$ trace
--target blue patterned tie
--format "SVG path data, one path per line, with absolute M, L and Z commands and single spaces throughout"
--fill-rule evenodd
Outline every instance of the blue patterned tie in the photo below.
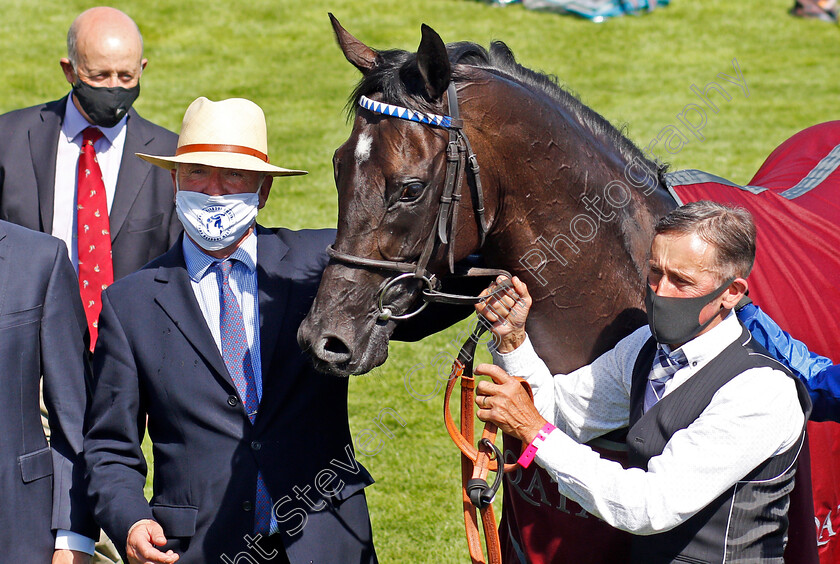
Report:
M 248 345 L 241 309 L 229 284 L 229 278 L 233 265 L 233 260 L 225 260 L 215 264 L 221 275 L 218 279 L 220 287 L 220 328 L 222 356 L 252 424 L 257 414 L 259 403 L 250 351 Z M 255 519 L 254 532 L 269 534 L 271 509 L 271 501 L 261 472 L 258 472 L 256 488 Z
M 688 365 L 688 362 L 684 354 L 681 350 L 674 351 L 670 355 L 664 351 L 661 347 L 657 347 L 657 351 L 648 380 L 645 391 L 644 402 L 644 411 L 646 412 L 658 402 L 663 397 L 666 383 L 672 378 L 676 371 Z

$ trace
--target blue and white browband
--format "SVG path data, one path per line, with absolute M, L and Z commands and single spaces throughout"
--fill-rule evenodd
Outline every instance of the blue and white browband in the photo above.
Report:
M 372 112 L 416 122 L 444 128 L 453 128 L 453 122 L 452 117 L 433 114 L 423 113 L 406 108 L 372 100 L 362 95 L 359 100 L 359 105 L 364 108 Z

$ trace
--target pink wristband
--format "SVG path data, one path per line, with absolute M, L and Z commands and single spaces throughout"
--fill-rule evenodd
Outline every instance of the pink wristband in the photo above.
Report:
M 527 446 L 525 450 L 517 461 L 520 466 L 524 468 L 528 468 L 533 460 L 539 448 L 551 432 L 557 428 L 550 423 L 546 423 L 537 434 L 531 443 Z

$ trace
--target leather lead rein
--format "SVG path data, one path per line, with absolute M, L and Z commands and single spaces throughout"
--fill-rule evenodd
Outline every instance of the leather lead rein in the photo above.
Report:
M 461 451 L 462 487 L 462 500 L 467 541 L 472 564 L 501 564 L 502 560 L 498 530 L 492 502 L 501 483 L 501 474 L 510 472 L 518 468 L 518 463 L 504 464 L 503 454 L 494 444 L 498 429 L 495 424 L 486 422 L 478 447 L 474 447 L 475 391 L 475 378 L 473 372 L 473 365 L 477 344 L 487 327 L 479 323 L 462 347 L 453 364 L 444 396 L 444 419 L 446 428 L 452 440 Z M 455 424 L 450 411 L 450 398 L 457 382 L 460 382 L 460 430 Z M 481 532 L 478 525 L 476 510 L 480 513 L 487 551 L 486 561 L 481 546 Z M 488 472 L 496 472 L 496 477 L 492 486 L 487 483 Z M 520 382 L 533 400 L 532 390 L 527 382 Z

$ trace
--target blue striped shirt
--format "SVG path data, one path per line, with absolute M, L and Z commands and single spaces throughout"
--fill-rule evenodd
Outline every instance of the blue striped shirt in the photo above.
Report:
M 257 250 L 257 234 L 253 231 L 228 258 L 235 259 L 229 278 L 229 283 L 241 310 L 253 367 L 258 400 L 262 398 L 262 376 L 260 350 L 259 313 L 256 266 Z M 186 266 L 196 298 L 218 349 L 221 354 L 219 270 L 211 267 L 220 260 L 208 255 L 185 235 L 182 242 Z

